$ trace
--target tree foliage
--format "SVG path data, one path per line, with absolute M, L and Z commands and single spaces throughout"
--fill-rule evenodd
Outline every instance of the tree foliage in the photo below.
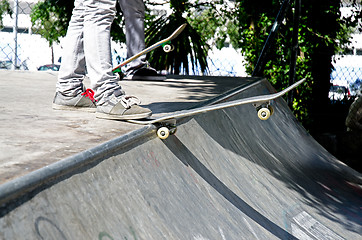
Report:
M 65 36 L 67 29 L 71 16 L 74 5 L 74 1 L 62 0 L 46 0 L 38 2 L 33 8 L 30 15 L 33 29 L 33 32 L 39 34 L 48 41 L 50 46 L 55 42 L 59 42 L 61 38 Z M 115 18 L 112 24 L 111 36 L 114 41 L 118 42 L 125 42 L 125 36 L 122 29 L 124 23 L 119 5 L 116 5 L 117 13 Z
M 182 72 L 189 74 L 190 67 L 193 72 L 195 72 L 200 69 L 202 74 L 207 72 L 207 59 L 208 46 L 199 32 L 191 26 L 187 26 L 186 28 L 176 39 L 172 40 L 172 43 L 175 48 L 172 52 L 165 54 L 161 48 L 159 48 L 149 53 L 149 60 L 152 66 L 160 70 L 164 69 L 173 74 L 178 74 Z M 155 18 L 150 22 L 148 27 L 146 30 L 146 41 L 147 45 L 151 45 L 167 37 L 179 26 L 188 22 L 187 16 L 189 16 L 194 5 L 187 1 L 171 0 L 170 5 L 172 12 L 170 15 L 163 15 Z
M 353 0 L 349 3 L 353 10 L 353 14 L 348 17 L 342 17 L 340 12 L 341 2 L 337 0 L 302 0 L 301 15 L 298 33 L 299 46 L 296 67 L 296 79 L 307 78 L 303 86 L 298 88 L 292 103 L 294 113 L 298 118 L 308 129 L 321 127 L 316 123 L 324 123 L 328 120 L 320 118 L 330 110 L 328 95 L 330 83 L 330 74 L 332 70 L 332 56 L 336 53 L 341 51 L 348 45 L 351 32 L 358 26 L 358 22 L 361 17 L 360 1 Z M 205 37 L 211 39 L 220 49 L 228 37 L 234 48 L 240 49 L 244 56 L 246 69 L 249 74 L 253 72 L 256 63 L 270 32 L 283 0 L 238 0 L 234 6 L 229 6 L 228 9 L 215 7 L 206 9 L 195 20 L 194 24 Z M 289 1 L 293 4 L 287 11 L 283 23 L 279 28 L 275 41 L 269 52 L 263 74 L 279 90 L 286 87 L 289 83 L 289 72 L 291 68 L 291 60 L 293 24 L 295 10 L 293 1 Z M 224 1 L 220 0 L 217 4 L 224 4 Z
M 60 37 L 65 36 L 68 24 L 71 16 L 71 12 L 73 7 L 73 2 L 65 0 L 48 0 L 44 1 L 40 1 L 33 7 L 30 15 L 32 24 L 32 31 L 39 34 L 48 41 L 50 46 L 52 46 L 54 42 L 59 42 Z
M 0 28 L 1 30 L 4 26 L 3 25 L 3 17 L 6 13 L 7 14 L 11 15 L 12 13 L 9 2 L 6 0 L 0 0 Z

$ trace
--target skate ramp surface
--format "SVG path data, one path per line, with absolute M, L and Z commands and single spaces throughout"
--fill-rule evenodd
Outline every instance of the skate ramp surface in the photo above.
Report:
M 1 217 L 0 222 L 0 239 L 193 239 L 197 240 L 212 239 L 361 239 L 362 229 L 362 204 L 361 175 L 341 163 L 320 146 L 299 124 L 281 98 L 273 102 L 275 113 L 268 121 L 259 121 L 254 106 L 247 105 L 209 112 L 182 120 L 176 133 L 163 141 L 155 137 L 155 127 L 149 126 L 118 138 L 0 186 Z M 275 92 L 268 82 L 263 80 L 246 88 L 228 100 Z

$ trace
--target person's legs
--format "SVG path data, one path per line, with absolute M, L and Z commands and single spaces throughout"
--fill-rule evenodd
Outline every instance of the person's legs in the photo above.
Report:
M 101 104 L 115 91 L 121 92 L 117 76 L 112 73 L 110 38 L 110 27 L 114 17 L 116 0 L 83 0 L 76 0 L 72 17 L 68 29 L 63 52 L 62 61 L 59 74 L 57 86 L 57 91 L 69 97 L 78 95 L 84 91 L 82 82 L 87 70 L 91 83 L 91 88 L 95 90 L 95 99 Z
M 142 118 L 150 116 L 152 112 L 148 109 L 140 107 L 134 97 L 126 96 L 118 84 L 118 78 L 112 71 L 110 36 L 110 29 L 115 13 L 115 5 L 117 0 L 75 0 L 75 6 L 66 39 L 67 48 L 65 50 L 61 68 L 60 76 L 57 84 L 57 92 L 53 104 L 53 108 L 58 109 L 80 109 L 89 103 L 95 109 L 95 101 L 97 105 L 97 111 L 96 116 L 100 118 L 117 119 L 131 119 Z M 86 65 L 87 70 L 94 92 L 88 90 L 84 91 L 82 81 L 85 74 Z
M 56 91 L 66 96 L 72 97 L 79 95 L 83 90 L 83 86 L 82 82 L 85 75 L 85 59 L 83 45 L 83 35 L 84 13 L 84 8 L 83 1 L 79 0 L 75 0 L 74 7 L 71 19 L 68 27 L 67 34 L 64 40 L 63 51 L 62 57 L 61 64 L 58 76 L 58 81 L 56 87 Z
M 85 87 L 83 85 L 83 80 L 86 72 L 85 65 L 86 67 L 83 43 L 84 35 L 83 36 L 84 14 L 84 5 L 82 0 L 75 0 L 72 15 L 64 42 L 61 66 L 58 75 L 58 80 L 56 86 L 56 94 L 53 101 L 53 108 L 60 110 L 70 110 L 95 111 L 96 105 L 95 107 L 93 96 L 93 91 L 89 90 L 85 91 Z
M 125 19 L 126 35 L 127 54 L 127 58 L 131 57 L 145 49 L 145 34 L 144 29 L 145 7 L 143 0 L 118 0 Z M 146 59 L 146 55 L 143 55 L 128 64 L 125 76 L 126 79 L 141 80 L 164 80 L 167 78 L 163 75 L 159 75 L 155 69 L 151 67 Z
M 130 97 L 125 95 L 118 83 L 118 77 L 112 71 L 111 51 L 110 32 L 111 26 L 116 10 L 115 5 L 117 0 L 86 0 L 87 4 L 84 20 L 84 49 L 88 73 L 91 80 L 91 84 L 95 91 L 95 98 L 97 101 L 97 108 L 96 115 L 98 118 L 117 119 L 127 119 L 144 118 L 151 115 L 151 110 L 138 106 L 139 102 L 135 97 Z
M 116 0 L 85 0 L 84 2 L 86 6 L 84 18 L 84 50 L 88 74 L 91 81 L 91 86 L 95 91 L 95 98 L 97 101 L 97 105 L 101 105 L 107 101 L 112 94 L 116 92 L 116 95 L 122 95 L 121 88 L 118 83 L 118 77 L 112 73 L 111 48 L 110 39 L 110 28 L 115 15 L 116 10 L 115 8 Z
M 127 58 L 131 57 L 141 51 L 145 49 L 145 41 L 144 26 L 145 8 L 143 0 L 118 0 L 125 19 L 126 35 L 127 54 Z M 145 65 L 146 63 L 146 56 L 144 55 L 135 60 L 128 65 L 130 69 Z

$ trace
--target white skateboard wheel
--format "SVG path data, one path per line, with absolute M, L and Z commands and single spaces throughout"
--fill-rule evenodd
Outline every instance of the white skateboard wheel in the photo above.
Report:
M 263 120 L 267 120 L 270 117 L 271 113 L 269 109 L 264 107 L 258 110 L 258 115 L 259 119 Z
M 168 44 L 164 46 L 163 47 L 164 52 L 166 52 L 167 53 L 172 51 L 173 49 L 174 48 L 170 45 Z
M 170 134 L 170 132 L 168 128 L 166 127 L 162 127 L 157 130 L 157 135 L 159 138 L 165 140 L 163 139 L 167 139 Z

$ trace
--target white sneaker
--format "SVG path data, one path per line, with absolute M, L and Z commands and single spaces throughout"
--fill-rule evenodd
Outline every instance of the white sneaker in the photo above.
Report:
M 97 106 L 96 115 L 97 118 L 117 120 L 124 120 L 139 119 L 146 118 L 152 115 L 152 110 L 145 108 L 139 106 L 140 102 L 138 98 L 133 96 L 122 95 L 117 97 L 112 95 L 111 99 L 101 105 Z

